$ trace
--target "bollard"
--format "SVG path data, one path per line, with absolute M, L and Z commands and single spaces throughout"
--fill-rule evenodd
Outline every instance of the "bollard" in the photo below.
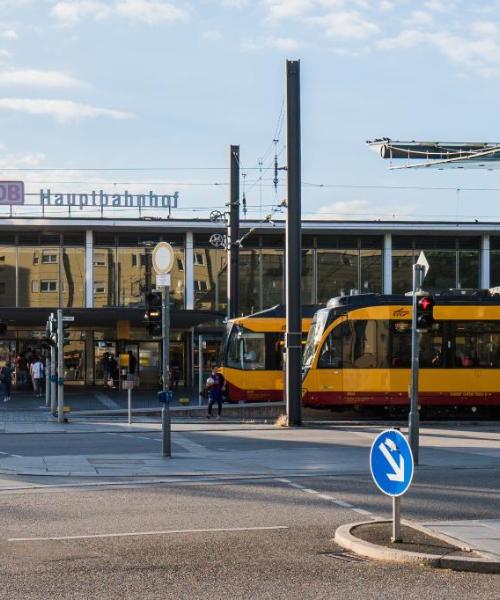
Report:
M 171 457 L 171 425 L 170 412 L 168 403 L 165 403 L 162 409 L 162 414 L 161 412 L 162 420 L 162 453 L 164 457 Z
M 128 391 L 128 424 L 131 425 L 132 423 L 132 391 L 130 388 L 126 391 Z

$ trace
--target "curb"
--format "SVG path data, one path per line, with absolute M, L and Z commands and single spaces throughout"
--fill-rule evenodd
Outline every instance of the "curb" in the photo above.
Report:
M 380 546 L 357 538 L 351 532 L 355 527 L 368 524 L 393 522 L 388 520 L 379 519 L 346 524 L 341 526 L 335 531 L 334 542 L 343 548 L 365 557 L 381 561 L 409 564 L 462 571 L 485 573 L 500 573 L 500 561 L 485 553 L 475 551 L 478 556 L 472 557 L 462 557 L 419 553 Z M 437 539 L 449 541 L 456 545 L 458 549 L 471 550 L 458 541 L 440 535 L 436 535 L 432 532 L 425 530 L 428 535 Z M 421 530 L 419 526 L 404 520 L 405 525 Z

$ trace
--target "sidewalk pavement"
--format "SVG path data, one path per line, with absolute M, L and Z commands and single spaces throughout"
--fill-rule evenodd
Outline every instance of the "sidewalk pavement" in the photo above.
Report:
M 500 559 L 500 519 L 488 519 L 484 520 L 474 520 L 424 523 L 423 526 L 430 530 L 464 542 L 472 548 L 487 552 Z

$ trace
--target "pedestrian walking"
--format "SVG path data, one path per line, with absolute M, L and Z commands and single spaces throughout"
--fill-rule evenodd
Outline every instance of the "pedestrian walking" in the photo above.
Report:
M 7 361 L 5 365 L 0 369 L 0 382 L 2 386 L 4 396 L 3 401 L 7 402 L 11 400 L 11 389 L 12 371 L 12 367 L 10 361 Z
M 217 419 L 221 419 L 223 396 L 226 384 L 224 376 L 218 372 L 218 368 L 213 367 L 211 376 L 207 380 L 208 401 L 207 418 L 211 418 L 213 405 L 217 403 L 218 410 Z
M 108 352 L 105 352 L 102 358 L 101 363 L 102 368 L 103 372 L 103 379 L 104 387 L 108 387 L 111 376 L 111 363 L 110 356 Z
M 44 367 L 39 357 L 35 357 L 34 361 L 31 365 L 31 374 L 33 382 L 34 393 L 36 397 L 41 397 L 41 385 L 43 377 Z
M 129 350 L 128 353 L 129 361 L 128 372 L 131 377 L 129 378 L 133 380 L 136 374 L 137 366 L 137 360 L 135 356 L 132 351 L 133 350 Z

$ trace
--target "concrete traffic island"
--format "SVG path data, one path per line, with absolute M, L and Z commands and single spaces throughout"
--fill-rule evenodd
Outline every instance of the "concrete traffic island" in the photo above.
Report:
M 464 571 L 487 573 L 500 573 L 500 560 L 496 557 L 487 553 L 478 551 L 457 540 L 444 535 L 435 533 L 408 521 L 402 521 L 402 542 L 394 543 L 390 541 L 392 530 L 392 520 L 372 520 L 343 525 L 337 529 L 335 533 L 334 542 L 343 548 L 361 556 L 379 561 L 400 563 Z

